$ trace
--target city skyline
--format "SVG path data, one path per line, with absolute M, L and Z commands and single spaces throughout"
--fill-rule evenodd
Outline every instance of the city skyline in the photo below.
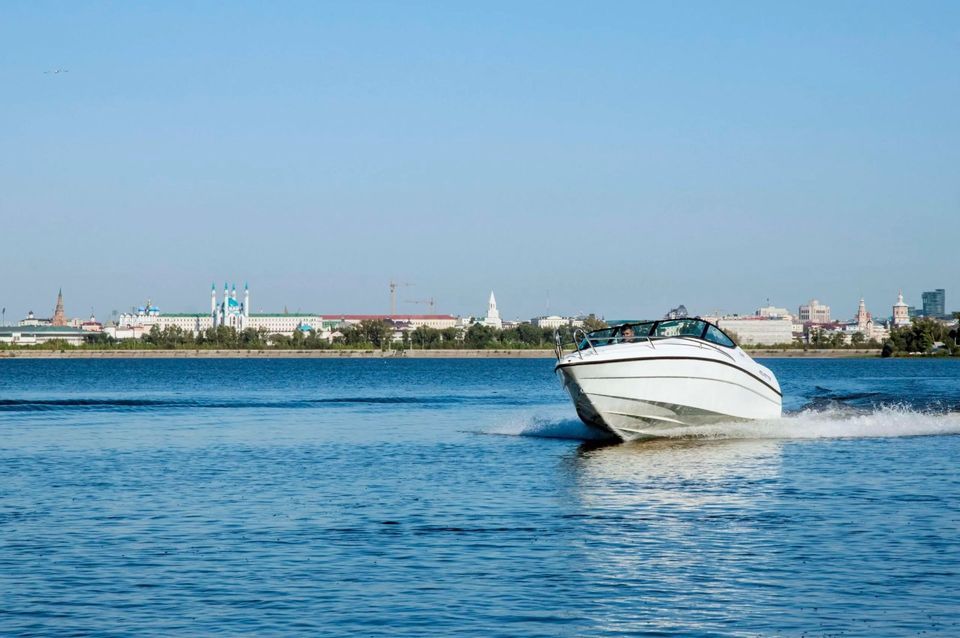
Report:
M 694 303 L 681 304 L 689 309 L 691 316 L 736 315 L 749 316 L 763 308 L 784 308 L 795 317 L 799 316 L 799 308 L 812 301 L 817 301 L 829 307 L 833 320 L 846 320 L 855 316 L 857 311 L 847 313 L 844 304 L 837 304 L 821 297 L 812 297 L 793 305 L 777 303 L 775 299 L 766 299 L 750 308 L 732 309 L 725 308 L 703 309 Z M 312 304 L 285 305 L 279 308 L 270 308 L 251 304 L 248 309 L 251 313 L 313 313 L 328 318 L 344 315 L 359 315 L 363 314 L 391 316 L 389 307 L 379 311 L 361 312 L 352 308 L 334 309 L 330 312 L 324 312 L 323 307 L 318 303 Z M 197 305 L 193 307 L 179 308 L 166 307 L 157 299 L 149 296 L 130 305 L 115 307 L 107 313 L 98 313 L 95 308 L 91 308 L 93 314 L 101 321 L 111 321 L 115 311 L 118 315 L 151 307 L 163 314 L 178 314 L 183 313 L 203 315 L 210 314 L 210 310 Z M 551 315 L 570 317 L 592 314 L 610 319 L 620 318 L 655 319 L 664 316 L 668 309 L 650 315 L 613 315 L 597 309 L 574 312 L 565 312 L 558 309 L 526 316 L 503 313 L 501 304 L 501 312 L 506 321 L 526 321 L 536 317 Z M 449 315 L 461 317 L 482 317 L 487 310 L 469 311 L 447 310 L 439 307 L 429 311 L 411 302 L 398 302 L 397 315 Z M 30 315 L 40 318 L 52 317 L 57 309 L 70 308 L 69 300 L 64 303 L 61 286 L 56 298 L 54 311 L 48 312 L 31 308 L 21 313 L 11 312 L 11 308 L 4 306 L 5 321 L 13 323 Z M 898 298 L 894 295 L 890 304 L 872 303 L 864 297 L 859 297 L 853 305 L 857 308 L 861 300 L 865 300 L 873 315 L 879 319 L 892 317 L 892 309 Z M 248 292 L 248 281 L 241 285 L 225 283 L 224 294 L 229 290 L 243 294 Z M 909 307 L 921 312 L 925 309 L 922 303 L 911 303 L 910 294 L 904 294 L 903 299 Z M 74 312 L 68 309 L 65 316 L 82 320 L 92 313 Z M 944 293 L 945 288 L 923 290 L 915 295 L 921 300 L 925 294 Z M 948 301 L 943 315 L 950 316 L 952 311 Z M 226 297 L 221 296 L 220 303 Z
M 705 311 L 742 311 L 765 302 L 795 305 L 815 296 L 855 308 L 856 299 L 885 305 L 892 292 L 949 288 L 960 221 L 955 168 L 960 162 L 960 133 L 953 107 L 960 99 L 955 75 L 957 3 L 783 6 L 773 12 L 763 3 L 664 5 L 634 3 L 458 6 L 285 3 L 281 5 L 214 5 L 171 2 L 160 6 L 9 4 L 0 7 L 0 35 L 6 46 L 0 62 L 0 116 L 8 123 L 0 165 L 0 216 L 8 231 L 2 244 L 0 302 L 17 315 L 38 307 L 58 287 L 102 315 L 150 295 L 172 310 L 191 310 L 199 282 L 237 272 L 259 282 L 257 307 L 385 312 L 381 287 L 392 278 L 413 282 L 416 298 L 436 298 L 439 312 L 479 312 L 491 287 L 508 317 L 604 310 L 609 316 L 651 316 L 691 301 Z
M 955 284 L 960 232 L 960 1 L 583 0 L 448 2 L 435 0 L 117 1 L 14 0 L 0 3 L 0 483 L 3 489 L 0 636 L 355 636 L 879 636 L 960 634 L 960 286 Z

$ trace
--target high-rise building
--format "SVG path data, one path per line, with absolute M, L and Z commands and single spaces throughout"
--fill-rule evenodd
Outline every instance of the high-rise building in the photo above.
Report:
M 664 318 L 671 320 L 686 318 L 688 317 L 688 312 L 684 304 L 682 304 L 677 307 L 672 309 L 665 314 Z
M 798 319 L 801 323 L 830 323 L 830 306 L 822 304 L 816 299 L 812 299 L 808 304 L 799 306 Z
M 935 318 L 943 318 L 946 316 L 945 307 L 945 289 L 937 289 L 933 291 L 926 291 L 922 293 L 923 316 Z

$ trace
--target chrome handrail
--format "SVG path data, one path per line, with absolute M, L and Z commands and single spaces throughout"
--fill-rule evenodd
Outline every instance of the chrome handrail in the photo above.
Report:
M 734 356 L 719 345 L 710 342 L 701 338 L 688 335 L 642 335 L 634 338 L 635 344 L 645 339 L 651 348 L 656 349 L 654 341 L 659 340 L 676 338 L 695 343 L 701 348 L 708 347 L 723 355 L 732 361 L 736 363 Z M 586 342 L 594 354 L 598 354 L 597 350 L 592 338 L 585 330 L 578 328 L 573 332 L 573 344 L 581 360 L 583 359 L 582 343 Z M 558 360 L 563 359 L 563 340 L 558 329 L 554 334 L 554 350 Z M 625 343 L 621 335 L 600 338 L 607 345 L 619 343 Z
M 736 362 L 736 359 L 729 353 L 724 350 L 719 346 L 710 342 L 697 337 L 695 337 L 684 335 L 679 335 L 676 337 L 695 341 L 702 347 L 707 346 L 724 355 L 732 361 Z
M 573 334 L 574 340 L 582 360 L 582 353 L 580 349 L 580 342 L 585 340 L 595 355 L 598 354 L 594 345 L 587 332 L 581 328 L 577 328 Z

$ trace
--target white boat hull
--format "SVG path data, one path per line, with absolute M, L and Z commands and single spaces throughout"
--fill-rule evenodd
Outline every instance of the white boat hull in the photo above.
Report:
M 705 349 L 693 357 L 686 346 L 679 352 L 662 344 L 654 350 L 645 347 L 628 358 L 612 359 L 602 356 L 570 357 L 558 364 L 557 369 L 581 419 L 586 423 L 606 430 L 625 440 L 667 436 L 687 427 L 737 420 L 777 418 L 781 415 L 781 394 L 773 375 L 743 354 L 744 361 L 728 361 Z

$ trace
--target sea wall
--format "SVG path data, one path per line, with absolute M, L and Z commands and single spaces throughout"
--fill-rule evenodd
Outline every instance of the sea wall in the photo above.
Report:
M 553 350 L 513 350 L 509 349 L 471 350 L 417 350 L 395 351 L 361 350 L 215 350 L 208 349 L 194 350 L 73 350 L 35 350 L 27 348 L 0 350 L 0 358 L 37 359 L 140 359 L 201 358 L 404 358 L 554 358 Z
M 24 348 L 0 350 L 0 358 L 35 359 L 139 359 L 204 358 L 439 358 L 447 359 L 469 358 L 554 358 L 554 350 L 510 349 L 493 349 L 475 350 L 463 349 L 390 351 L 368 350 L 147 350 L 103 350 L 67 349 L 54 351 Z M 859 358 L 879 357 L 881 351 L 872 349 L 801 350 L 797 349 L 752 349 L 747 352 L 754 358 Z
M 757 359 L 768 358 L 865 358 L 880 357 L 881 349 L 823 349 L 813 350 L 791 349 L 750 349 L 745 351 L 752 357 Z

